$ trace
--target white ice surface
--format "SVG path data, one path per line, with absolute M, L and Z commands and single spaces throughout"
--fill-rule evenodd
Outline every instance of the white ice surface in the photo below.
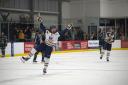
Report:
M 128 85 L 128 50 L 124 50 L 126 51 L 112 51 L 110 60 L 112 61 L 106 63 L 105 56 L 103 60 L 100 60 L 99 57 L 99 53 L 95 51 L 96 52 L 85 52 L 73 53 L 57 54 L 53 54 L 51 58 L 50 64 L 48 69 L 48 73 L 46 75 L 42 75 L 42 72 L 43 64 L 39 63 L 38 64 L 34 64 L 32 63 L 32 59 L 30 60 L 26 63 L 21 63 L 19 57 L 11 58 L 0 58 L 0 85 Z M 41 57 L 39 55 L 38 60 L 39 62 Z

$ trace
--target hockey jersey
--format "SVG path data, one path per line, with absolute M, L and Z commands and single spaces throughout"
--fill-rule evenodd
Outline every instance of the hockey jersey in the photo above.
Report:
M 49 46 L 56 46 L 56 45 L 58 41 L 58 39 L 60 35 L 57 31 L 55 34 L 54 34 L 50 32 L 47 30 L 46 29 L 45 38 L 45 43 Z
M 48 30 L 46 28 L 43 24 L 43 22 L 41 22 L 40 25 L 40 30 L 45 33 L 45 43 L 49 46 L 56 46 L 57 42 L 58 42 L 58 38 L 63 35 L 64 35 L 64 33 L 69 31 L 71 28 L 70 29 L 66 28 L 66 29 L 60 32 L 52 33 Z
M 105 34 L 106 33 L 103 32 L 99 33 L 98 38 L 100 40 L 104 40 L 105 38 Z
M 35 36 L 35 40 L 34 40 L 36 45 L 38 45 L 42 43 L 42 35 L 40 34 L 36 34 Z
M 106 42 L 110 44 L 112 44 L 114 41 L 114 34 L 111 32 L 107 32 L 105 38 L 105 42 Z

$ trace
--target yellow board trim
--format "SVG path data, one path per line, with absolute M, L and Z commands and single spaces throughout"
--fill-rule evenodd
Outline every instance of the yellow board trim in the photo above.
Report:
M 65 53 L 78 52 L 87 52 L 98 51 L 98 49 L 87 49 L 83 50 L 72 50 L 60 51 L 56 51 L 52 53 L 54 54 L 61 54 Z M 114 48 L 111 50 L 128 50 L 128 48 Z M 23 53 L 21 54 L 15 54 L 14 57 L 19 56 L 24 56 L 28 55 Z M 7 54 L 6 57 L 10 57 L 12 55 Z M 0 56 L 1 58 L 1 54 Z

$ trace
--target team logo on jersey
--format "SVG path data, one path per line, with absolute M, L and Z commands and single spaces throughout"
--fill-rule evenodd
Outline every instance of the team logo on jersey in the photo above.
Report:
M 53 37 L 51 36 L 50 35 L 49 40 L 53 40 Z

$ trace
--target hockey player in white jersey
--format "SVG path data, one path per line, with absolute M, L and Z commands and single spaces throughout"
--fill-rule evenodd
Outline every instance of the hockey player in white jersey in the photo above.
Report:
M 59 33 L 57 30 L 56 26 L 51 26 L 49 30 L 47 30 L 45 26 L 44 27 L 43 22 L 40 23 L 40 29 L 41 27 L 40 31 L 41 29 L 44 33 L 45 31 L 45 43 L 43 43 L 33 48 L 32 49 L 28 55 L 27 57 L 23 57 L 21 58 L 22 62 L 24 62 L 28 60 L 38 51 L 43 51 L 44 53 L 44 65 L 43 72 L 44 74 L 47 73 L 47 69 L 51 55 L 53 48 L 54 47 L 55 47 L 58 41 L 58 37 L 59 39 L 60 35 L 64 35 L 62 34 L 64 33 L 69 30 L 70 30 L 71 26 L 71 25 L 66 28 L 63 32 Z
M 32 49 L 28 56 L 27 57 L 23 57 L 20 59 L 24 62 L 30 59 L 32 55 L 33 56 L 37 51 L 44 51 L 45 56 L 44 59 L 44 66 L 43 73 L 46 73 L 46 70 L 48 66 L 51 54 L 54 46 L 56 46 L 58 39 L 59 35 L 60 36 L 58 32 L 55 31 L 57 31 L 55 26 L 51 26 L 50 29 L 51 30 L 46 30 L 45 35 L 46 39 L 45 40 L 45 44 L 43 43 L 39 45 L 34 48 L 32 48 Z
M 107 51 L 106 58 L 107 61 L 109 61 L 110 54 L 112 46 L 112 44 L 114 41 L 114 34 L 112 29 L 109 29 L 108 32 L 107 31 L 105 37 L 104 42 L 103 49 L 101 53 L 100 59 L 102 59 L 105 53 L 105 51 Z

